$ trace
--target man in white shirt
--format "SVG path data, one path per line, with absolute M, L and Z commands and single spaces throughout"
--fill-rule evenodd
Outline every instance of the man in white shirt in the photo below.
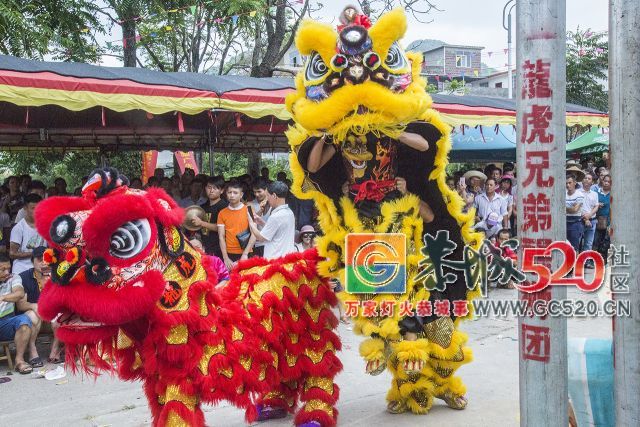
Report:
M 584 232 L 584 224 L 581 212 L 584 201 L 584 192 L 576 190 L 576 175 L 572 173 L 567 175 L 566 182 L 566 197 L 565 201 L 566 205 L 566 230 L 567 238 L 576 252 L 579 252 L 579 247 L 582 236 Z
M 263 225 L 267 221 L 270 215 L 271 208 L 268 200 L 268 182 L 261 179 L 253 183 L 254 200 L 249 203 L 255 218 L 256 215 L 262 219 Z M 254 256 L 264 256 L 264 247 L 265 243 L 257 240 L 254 246 Z M 257 224 L 258 230 L 262 230 L 263 226 Z
M 42 199 L 39 195 L 31 193 L 25 197 L 25 217 L 13 227 L 10 236 L 10 247 L 9 254 L 13 261 L 12 273 L 16 275 L 33 267 L 31 260 L 32 256 L 32 250 L 40 246 L 46 246 L 46 242 L 38 233 L 35 227 L 34 212 L 37 205 Z
M 267 194 L 267 199 L 271 207 L 270 215 L 262 230 L 258 230 L 256 222 L 249 216 L 249 226 L 257 241 L 265 242 L 264 249 L 264 258 L 271 259 L 280 257 L 296 251 L 294 242 L 295 236 L 295 218 L 293 213 L 286 203 L 286 197 L 288 193 L 288 186 L 284 183 L 280 181 L 276 181 L 268 185 Z M 261 220 L 256 215 L 256 219 L 260 222 Z
M 591 188 L 594 181 L 594 175 L 590 172 L 586 172 L 582 182 L 583 184 L 583 188 L 577 191 L 582 191 L 584 199 L 581 210 L 582 219 L 585 227 L 583 235 L 583 243 L 581 249 L 583 251 L 591 250 L 594 238 L 596 226 L 596 214 L 599 208 L 598 193 Z
M 474 205 L 476 209 L 476 222 L 475 229 L 484 231 L 487 239 L 497 234 L 502 227 L 503 220 L 507 212 L 507 201 L 501 195 L 496 192 L 497 184 L 495 178 L 488 178 L 485 183 L 485 192 L 477 195 L 474 201 Z

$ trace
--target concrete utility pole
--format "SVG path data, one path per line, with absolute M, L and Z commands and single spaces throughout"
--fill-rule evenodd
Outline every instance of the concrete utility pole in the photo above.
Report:
M 546 248 L 552 241 L 564 241 L 566 237 L 565 210 L 565 136 L 566 38 L 565 34 L 566 18 L 565 0 L 517 0 L 516 13 L 517 48 L 516 53 L 517 78 L 516 91 L 518 144 L 517 149 L 518 185 L 517 205 L 518 234 L 522 248 Z M 520 425 L 529 427 L 550 426 L 566 427 L 568 423 L 567 348 L 566 318 L 533 315 L 519 318 L 518 327 L 519 343 Z M 566 299 L 566 286 L 553 286 L 532 294 L 521 293 L 519 297 L 531 303 L 535 300 Z M 562 260 L 559 252 L 555 251 L 549 270 L 557 271 Z M 539 276 L 529 273 L 526 281 L 537 284 Z M 543 260 L 537 258 L 533 260 L 538 265 L 543 265 Z
M 640 152 L 637 147 L 640 140 L 640 30 L 640 3 L 636 0 L 609 0 L 609 94 L 610 132 L 613 187 L 611 192 L 612 204 L 613 246 L 619 248 L 623 247 L 628 254 L 628 266 L 612 269 L 612 274 L 628 275 L 629 294 L 614 294 L 616 299 L 630 300 L 631 316 L 615 318 L 614 331 L 616 426 L 640 426 L 640 406 L 636 397 L 640 394 L 640 261 L 640 240 L 638 236 L 640 228 L 640 194 L 635 186 L 625 186 L 624 181 L 637 174 L 640 163 Z
M 508 49 L 507 54 L 508 60 L 507 64 L 508 72 L 508 95 L 509 99 L 513 99 L 513 85 L 512 62 L 512 54 L 511 17 L 511 13 L 512 9 L 516 6 L 515 0 L 508 0 L 503 9 L 503 28 L 507 31 L 508 35 Z M 507 7 L 509 7 L 508 14 L 507 11 Z M 505 25 L 505 17 L 507 18 Z

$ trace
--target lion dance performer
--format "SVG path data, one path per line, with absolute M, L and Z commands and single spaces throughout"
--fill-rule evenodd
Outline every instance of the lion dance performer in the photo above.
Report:
M 405 53 L 398 43 L 406 29 L 406 19 L 402 10 L 394 10 L 382 16 L 374 25 L 353 6 L 347 6 L 342 14 L 337 32 L 329 25 L 307 21 L 300 27 L 295 40 L 299 53 L 309 56 L 304 69 L 296 78 L 296 92 L 287 97 L 287 107 L 296 123 L 286 132 L 292 149 L 290 161 L 294 175 L 293 191 L 300 198 L 313 199 L 318 207 L 323 234 L 318 243 L 319 253 L 326 259 L 318 264 L 321 274 L 345 281 L 345 237 L 350 233 L 404 233 L 407 238 L 407 290 L 401 295 L 350 294 L 344 301 L 382 300 L 396 299 L 396 303 L 424 301 L 469 301 L 476 291 L 468 291 L 462 272 L 449 271 L 456 279 L 443 291 L 430 291 L 415 279 L 426 258 L 421 255 L 424 233 L 434 234 L 439 230 L 447 230 L 451 241 L 458 245 L 451 258 L 461 260 L 465 243 L 477 248 L 483 236 L 471 231 L 473 213 L 462 215 L 462 199 L 445 185 L 445 168 L 450 147 L 449 129 L 430 106 L 431 100 L 420 77 L 422 55 Z M 397 308 L 392 316 L 364 317 L 361 308 L 355 321 L 355 331 L 368 337 L 361 345 L 360 352 L 366 362 L 366 372 L 375 376 L 388 368 L 394 378 L 387 396 L 389 413 L 428 413 L 434 397 L 444 400 L 450 408 L 466 408 L 465 387 L 454 371 L 471 360 L 471 351 L 464 345 L 468 337 L 457 329 L 461 316 L 400 316 Z
M 51 244 L 44 257 L 52 267 L 51 279 L 44 288 L 39 305 L 40 314 L 46 319 L 59 322 L 58 336 L 66 344 L 66 362 L 75 369 L 77 360 L 87 372 L 116 371 L 124 380 L 142 380 L 155 426 L 203 426 L 205 420 L 199 404 L 226 400 L 245 410 L 247 421 L 284 416 L 302 402 L 294 420 L 297 426 L 335 426 L 337 413 L 334 407 L 339 391 L 332 378 L 342 367 L 335 354 L 341 344 L 333 330 L 338 323 L 330 308 L 337 302 L 326 280 L 317 275 L 318 254 L 313 250 L 268 261 L 261 258 L 242 261 L 232 273 L 230 282 L 221 289 L 216 288 L 217 278 L 211 263 L 189 244 L 179 230 L 184 212 L 161 189 L 134 190 L 127 187 L 125 178 L 112 169 L 96 171 L 83 189 L 83 197 L 54 197 L 42 202 L 36 210 L 37 231 Z

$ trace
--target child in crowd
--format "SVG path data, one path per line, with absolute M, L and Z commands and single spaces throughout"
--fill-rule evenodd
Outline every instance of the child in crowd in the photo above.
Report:
M 515 251 L 507 245 L 502 244 L 512 238 L 512 235 L 510 229 L 504 228 L 497 233 L 495 240 L 495 247 L 500 249 L 502 258 L 509 258 L 513 260 L 514 266 L 517 264 L 517 255 Z M 506 285 L 501 285 L 499 282 L 496 286 L 499 288 L 510 289 L 514 289 L 513 281 L 509 281 Z
M 220 258 L 214 255 L 208 255 L 204 253 L 204 249 L 203 245 L 201 241 L 197 239 L 193 239 L 189 241 L 191 246 L 202 253 L 203 259 L 208 259 L 212 264 L 217 275 L 218 279 L 218 283 L 215 287 L 222 287 L 226 285 L 230 279 L 229 272 L 224 263 Z

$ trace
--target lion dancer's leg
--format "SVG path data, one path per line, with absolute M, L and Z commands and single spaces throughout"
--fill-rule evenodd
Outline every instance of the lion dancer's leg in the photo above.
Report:
M 472 354 L 470 348 L 464 346 L 467 340 L 467 335 L 455 329 L 453 320 L 449 317 L 444 317 L 424 325 L 425 334 L 430 344 L 429 351 L 430 355 L 429 364 L 435 383 L 434 393 L 436 398 L 442 399 L 452 409 L 465 409 L 467 402 L 465 395 L 467 389 L 459 377 L 454 376 L 456 370 L 461 366 L 472 361 Z
M 151 407 L 154 426 L 180 427 L 193 426 L 204 426 L 204 416 L 194 391 L 189 381 L 182 381 L 180 385 L 176 384 L 169 384 L 159 381 L 147 380 L 144 385 L 145 391 Z
M 309 333 L 301 336 L 300 341 L 306 342 L 303 354 L 297 359 L 302 365 L 302 374 L 300 392 L 300 400 L 302 406 L 295 416 L 295 425 L 302 427 L 332 427 L 336 425 L 338 412 L 335 406 L 339 397 L 339 387 L 334 382 L 334 378 L 343 367 L 335 352 L 340 349 L 340 342 L 333 330 L 337 322 L 331 310 L 336 301 L 332 300 L 323 304 L 317 311 L 308 306 L 306 307 L 306 311 L 309 316 Z
M 337 371 L 331 375 L 320 377 L 312 376 L 305 378 L 301 391 L 300 400 L 303 405 L 301 409 L 297 412 L 295 419 L 295 425 L 301 427 L 310 427 L 314 426 L 331 427 L 335 426 L 338 414 L 337 410 L 335 406 L 339 396 L 339 388 L 334 382 L 334 377 Z
M 391 387 L 387 395 L 388 411 L 395 414 L 410 411 L 417 414 L 426 414 L 431 407 L 433 399 L 433 382 L 428 376 L 429 369 L 427 365 L 429 358 L 429 342 L 420 336 L 422 332 L 422 324 L 417 317 L 405 317 L 398 324 L 402 340 L 390 343 L 391 353 L 388 364 L 388 368 L 393 377 Z
M 263 421 L 273 419 L 284 418 L 289 413 L 293 413 L 297 404 L 298 384 L 296 381 L 287 381 L 279 384 L 272 390 L 260 398 L 257 403 L 258 416 L 257 421 Z

